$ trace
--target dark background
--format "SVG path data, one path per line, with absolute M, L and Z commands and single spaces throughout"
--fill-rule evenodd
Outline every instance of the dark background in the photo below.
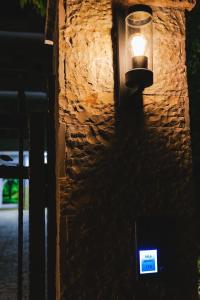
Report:
M 40 13 L 37 9 L 30 5 L 27 5 L 23 8 L 21 8 L 18 0 L 8 0 L 4 1 L 1 1 L 0 18 L 0 30 L 2 31 L 7 30 L 12 31 L 33 32 L 37 32 L 44 33 L 44 29 L 45 17 L 42 17 Z
M 186 42 L 188 74 L 188 79 L 190 102 L 190 115 L 191 131 L 192 143 L 193 163 L 195 196 L 198 215 L 200 210 L 200 203 L 199 199 L 200 195 L 200 75 L 199 77 L 200 69 L 200 2 L 199 0 L 192 12 L 186 12 Z M 0 17 L 0 31 L 23 32 L 39 33 L 44 34 L 45 23 L 45 19 L 36 8 L 30 5 L 21 8 L 18 0 L 7 0 L 1 2 Z M 34 48 L 21 46 L 19 42 L 16 46 L 23 56 L 27 57 L 31 60 L 36 54 L 39 61 L 44 62 L 44 57 L 46 57 L 43 52 L 39 52 L 35 53 Z M 16 47 L 11 47 L 9 43 L 7 47 L 11 59 L 16 62 L 15 54 L 16 56 Z M 0 69 L 1 67 L 1 62 L 8 58 L 0 47 Z M 198 218 L 198 230 L 200 234 L 200 218 Z M 48 64 L 51 64 L 50 60 Z
M 194 9 L 186 14 L 186 50 L 187 58 L 188 74 L 188 78 L 190 106 L 190 119 L 191 131 L 192 143 L 193 165 L 193 171 L 195 187 L 196 196 L 197 212 L 200 212 L 200 203 L 199 199 L 200 195 L 200 75 L 200 13 L 200 3 L 198 0 Z M 200 234 L 200 218 L 198 218 L 198 228 Z

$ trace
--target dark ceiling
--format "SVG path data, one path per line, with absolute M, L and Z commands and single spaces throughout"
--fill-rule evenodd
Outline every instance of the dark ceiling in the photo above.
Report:
M 45 18 L 40 16 L 34 7 L 28 6 L 22 9 L 17 0 L 7 0 L 1 1 L 0 18 L 0 120 L 7 119 L 10 123 L 17 113 L 44 112 L 48 111 L 47 83 L 48 77 L 51 73 L 52 59 L 52 53 L 53 47 L 44 44 L 44 30 Z M 7 128 L 0 121 L 0 151 L 9 150 L 18 150 L 18 131 Z
M 2 2 L 0 13 L 0 90 L 17 90 L 23 86 L 24 90 L 29 91 L 44 91 L 46 88 L 45 84 L 45 79 L 51 71 L 52 46 L 48 46 L 44 44 L 44 26 L 45 20 L 37 11 L 34 7 L 28 6 L 23 9 L 20 6 L 17 0 L 7 0 Z
M 5 1 L 1 1 L 0 18 L 0 30 L 16 31 L 31 32 L 37 32 L 44 33 L 44 28 L 45 18 L 40 16 L 36 9 L 31 6 L 26 6 L 23 10 L 20 6 L 18 0 L 3 0 Z

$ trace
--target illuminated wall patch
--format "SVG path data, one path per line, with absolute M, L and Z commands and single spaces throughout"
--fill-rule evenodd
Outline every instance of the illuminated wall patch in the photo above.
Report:
M 157 253 L 157 250 L 140 250 L 139 253 L 140 272 L 140 274 L 142 274 L 157 273 L 158 271 Z

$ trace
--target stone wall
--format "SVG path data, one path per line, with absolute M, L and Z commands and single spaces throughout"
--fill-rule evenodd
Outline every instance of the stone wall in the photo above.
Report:
M 190 10 L 195 6 L 196 2 L 196 0 L 157 0 L 136 0 L 138 1 L 132 0 L 113 0 L 114 2 L 129 6 L 136 4 L 142 4 L 156 7 L 165 7 L 179 9 L 186 10 L 184 9 Z
M 192 193 L 192 164 L 191 160 L 187 89 L 185 59 L 185 19 L 183 10 L 169 7 L 153 7 L 154 17 L 154 85 L 144 91 L 143 95 L 135 95 L 128 108 L 119 108 L 114 92 L 116 85 L 114 81 L 116 77 L 115 37 L 116 30 L 112 12 L 116 9 L 111 0 L 61 0 L 59 15 L 59 123 L 66 123 L 66 155 L 65 164 L 66 176 L 59 178 L 60 195 L 59 204 L 60 273 L 61 299 L 93 299 L 111 300 L 142 299 L 190 300 L 194 299 L 195 266 L 194 209 Z M 135 280 L 131 264 L 132 224 L 137 216 L 155 216 L 171 216 L 177 219 L 179 233 L 177 237 L 178 246 L 176 250 L 178 264 L 177 281 L 173 284 L 160 283 L 138 284 Z

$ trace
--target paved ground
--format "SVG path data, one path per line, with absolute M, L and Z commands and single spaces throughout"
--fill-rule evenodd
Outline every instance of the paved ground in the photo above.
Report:
M 17 239 L 18 215 L 17 210 L 0 210 L 0 300 L 17 300 Z M 28 283 L 28 214 L 26 211 L 24 214 L 24 264 L 23 268 L 24 286 L 24 295 L 23 300 L 28 299 L 27 295 L 29 290 L 27 289 Z

